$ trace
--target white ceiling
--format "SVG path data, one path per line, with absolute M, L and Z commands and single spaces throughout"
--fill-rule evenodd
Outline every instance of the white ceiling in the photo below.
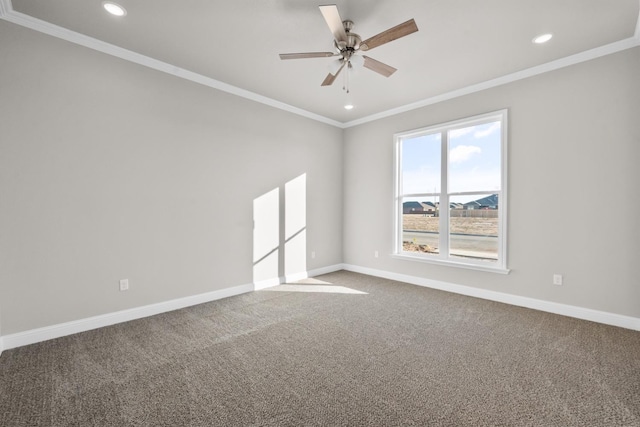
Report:
M 278 53 L 331 51 L 333 38 L 318 8 L 319 0 L 115 0 L 128 11 L 126 17 L 115 17 L 102 10 L 101 0 L 0 0 L 0 16 L 4 19 L 142 63 L 149 59 L 103 44 L 98 45 L 84 35 L 166 63 L 157 68 L 233 92 L 238 88 L 241 95 L 274 105 L 286 104 L 311 113 L 312 117 L 341 126 L 363 121 L 385 112 L 442 98 L 470 87 L 483 87 L 483 83 L 537 67 L 541 70 L 566 63 L 558 60 L 595 49 L 596 54 L 571 57 L 581 60 L 640 44 L 638 32 L 640 0 L 336 0 L 342 19 L 352 19 L 355 24 L 353 31 L 365 39 L 414 17 L 420 31 L 369 51 L 366 55 L 399 69 L 389 79 L 364 68 L 351 78 L 351 95 L 356 108 L 350 111 L 342 109 L 346 98 L 340 76 L 330 88 L 319 86 L 328 72 L 329 57 L 281 61 Z M 534 45 L 531 38 L 543 32 L 553 32 L 554 38 L 546 45 Z

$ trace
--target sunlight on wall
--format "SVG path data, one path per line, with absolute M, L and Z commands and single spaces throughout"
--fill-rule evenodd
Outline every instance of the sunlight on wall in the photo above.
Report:
M 253 200 L 253 218 L 254 222 L 253 239 L 253 279 L 254 283 L 262 283 L 266 285 L 265 281 L 278 280 L 279 274 L 278 268 L 279 260 L 279 197 L 280 193 L 279 187 Z
M 299 273 L 306 272 L 306 199 L 306 174 L 303 174 L 298 177 L 290 181 L 285 184 L 285 260 L 284 264 L 285 276 Z
M 282 193 L 281 188 L 276 188 L 253 200 L 253 217 L 254 221 L 253 240 L 253 281 L 256 289 L 272 286 L 279 284 L 281 275 L 290 280 L 293 277 L 306 276 L 307 267 L 306 214 L 307 191 L 306 186 L 306 174 L 302 174 L 286 183 Z M 284 212 L 280 211 L 281 193 L 283 197 Z M 283 234 L 279 225 L 284 224 Z M 284 267 L 284 271 L 279 270 Z

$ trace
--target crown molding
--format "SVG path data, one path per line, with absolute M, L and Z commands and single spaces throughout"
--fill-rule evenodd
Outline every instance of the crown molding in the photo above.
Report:
M 328 118 L 270 98 L 176 66 L 138 53 L 67 29 L 16 11 L 12 9 L 10 0 L 0 0 L 0 18 L 18 25 L 79 45 L 140 65 L 209 87 L 282 110 L 323 123 L 342 128 L 342 123 Z
M 636 29 L 635 27 L 634 37 L 639 43 L 640 41 L 640 12 L 639 10 L 639 15 L 636 24 Z M 640 4 L 640 0 L 639 0 L 639 2 Z
M 636 23 L 635 31 L 632 37 L 606 45 L 493 79 L 425 99 L 399 107 L 346 122 L 340 122 L 329 118 L 231 85 L 214 79 L 96 39 L 64 28 L 13 10 L 11 0 L 0 0 L 0 19 L 37 31 L 162 72 L 247 99 L 342 129 L 348 128 L 385 118 L 484 90 L 510 83 L 601 57 L 635 47 L 640 46 L 640 10 Z
M 640 37 L 636 36 L 596 48 L 585 51 L 543 64 L 483 82 L 449 92 L 389 110 L 344 123 L 343 127 L 348 128 L 396 115 L 466 95 L 503 85 L 587 61 L 635 47 L 640 46 Z M 638 33 L 638 26 L 635 31 Z
M 513 82 L 530 77 L 587 61 L 635 47 L 640 46 L 640 8 L 633 37 L 592 49 L 514 73 L 449 92 L 399 107 L 343 123 L 342 128 L 348 128 L 417 109 L 455 98 Z
M 8 13 L 12 11 L 12 7 L 11 0 L 0 0 L 0 18 L 4 18 Z

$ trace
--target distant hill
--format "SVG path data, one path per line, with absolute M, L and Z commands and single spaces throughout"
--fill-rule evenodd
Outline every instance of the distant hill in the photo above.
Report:
M 497 194 L 494 194 L 478 200 L 476 200 L 480 205 L 487 206 L 498 206 L 499 202 Z
M 499 199 L 497 194 L 492 194 L 492 195 L 479 199 L 476 200 L 471 202 L 465 203 L 465 206 L 471 204 L 478 206 L 497 207 L 499 203 Z

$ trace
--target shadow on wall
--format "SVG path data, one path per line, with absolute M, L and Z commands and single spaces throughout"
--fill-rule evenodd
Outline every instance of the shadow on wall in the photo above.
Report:
M 306 174 L 302 174 L 285 184 L 283 198 L 281 202 L 281 188 L 276 188 L 253 200 L 253 218 L 254 222 L 253 239 L 253 282 L 256 289 L 277 285 L 281 282 L 281 276 L 285 282 L 306 277 L 306 261 L 307 257 L 306 244 Z M 281 224 L 285 225 L 281 233 Z M 281 213 L 282 204 L 284 208 Z

